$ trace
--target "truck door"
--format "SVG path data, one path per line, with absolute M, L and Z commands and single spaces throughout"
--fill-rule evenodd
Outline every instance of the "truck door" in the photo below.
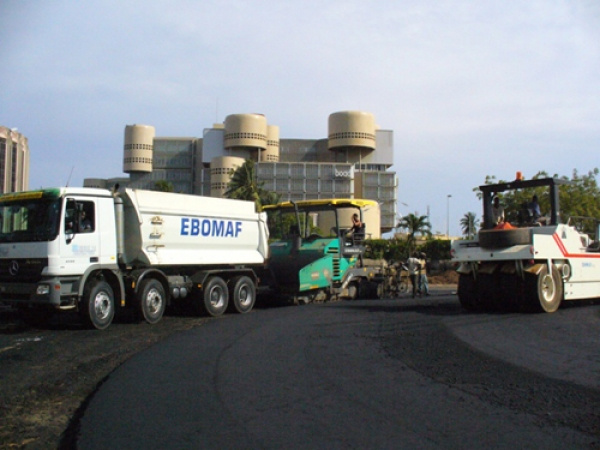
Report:
M 64 231 L 61 235 L 61 260 L 63 269 L 68 273 L 73 274 L 83 274 L 88 267 L 99 262 L 100 246 L 99 231 L 97 228 L 97 206 L 95 200 L 78 200 L 74 198 L 66 198 L 65 203 L 63 222 Z

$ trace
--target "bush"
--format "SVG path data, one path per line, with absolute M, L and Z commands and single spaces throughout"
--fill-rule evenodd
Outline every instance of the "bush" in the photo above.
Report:
M 408 251 L 406 241 L 402 241 L 393 239 L 388 240 L 384 239 L 373 239 L 365 241 L 366 247 L 365 257 L 375 259 L 384 259 L 388 261 L 398 261 L 407 259 Z
M 395 239 L 372 239 L 365 241 L 366 248 L 365 257 L 373 259 L 384 259 L 388 261 L 406 261 L 409 256 L 409 249 L 406 241 Z M 417 251 L 426 253 L 428 260 L 450 260 L 450 240 L 443 240 L 431 239 L 417 246 Z
M 423 245 L 419 246 L 419 251 L 426 252 L 428 260 L 450 260 L 450 240 L 441 240 L 433 239 L 425 242 Z

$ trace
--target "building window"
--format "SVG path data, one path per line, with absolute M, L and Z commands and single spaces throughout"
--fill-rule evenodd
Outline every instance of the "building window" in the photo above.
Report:
M 17 144 L 13 142 L 12 147 L 11 174 L 12 178 L 11 182 L 12 192 L 17 192 L 17 177 L 18 161 L 18 157 Z
M 6 139 L 0 137 L 0 193 L 4 193 L 5 180 L 5 176 L 6 164 L 5 165 L 6 157 Z
M 229 133 L 224 136 L 225 140 L 240 139 L 255 139 L 259 140 L 266 141 L 267 139 L 266 135 L 257 133 Z
M 153 150 L 153 146 L 149 144 L 128 144 L 124 146 L 125 151 L 126 150 L 148 150 L 152 151 Z
M 358 132 L 342 132 L 340 133 L 334 133 L 329 135 L 329 139 L 333 140 L 340 139 L 365 139 L 375 141 L 375 135 L 370 133 Z

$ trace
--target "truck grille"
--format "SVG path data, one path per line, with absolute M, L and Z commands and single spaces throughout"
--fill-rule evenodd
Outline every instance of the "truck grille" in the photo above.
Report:
M 334 257 L 332 262 L 333 270 L 333 277 L 334 279 L 338 279 L 339 278 L 341 274 L 340 269 L 340 259 L 336 257 Z
M 44 267 L 46 267 L 48 263 L 48 259 L 15 258 L 9 259 L 0 259 L 0 283 L 9 283 L 18 282 L 35 283 L 41 279 L 41 273 Z
M 340 275 L 341 275 L 340 268 L 340 262 L 339 253 L 336 248 L 332 248 L 327 251 L 328 254 L 332 256 L 332 266 L 333 274 L 332 274 L 334 279 L 339 279 Z

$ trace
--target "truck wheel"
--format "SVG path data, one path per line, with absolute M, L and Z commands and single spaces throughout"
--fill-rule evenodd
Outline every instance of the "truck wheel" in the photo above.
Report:
M 155 324 L 160 321 L 164 313 L 166 306 L 166 297 L 163 285 L 157 279 L 144 279 L 141 283 L 138 293 L 138 301 L 139 309 L 145 321 L 150 324 Z
M 374 299 L 378 298 L 377 289 L 378 285 L 363 278 L 360 282 L 358 290 L 358 295 L 360 299 Z
M 87 326 L 92 326 L 99 330 L 104 330 L 110 325 L 113 319 L 115 312 L 114 296 L 112 288 L 106 281 L 97 280 L 92 281 L 87 284 L 83 294 L 81 312 L 82 318 Z
M 208 279 L 203 289 L 203 308 L 208 315 L 215 317 L 222 315 L 226 311 L 228 304 L 228 289 L 224 280 L 217 276 L 215 276 Z
M 563 284 L 557 268 L 553 266 L 551 277 L 546 266 L 544 266 L 538 275 L 535 285 L 535 292 L 531 293 L 534 295 L 534 305 L 538 311 L 550 313 L 554 312 L 559 308 L 563 295 Z
M 460 303 L 463 308 L 468 311 L 475 311 L 479 308 L 478 301 L 478 297 L 477 286 L 476 281 L 471 274 L 460 274 L 459 276 L 458 287 L 457 292 Z
M 358 298 L 363 299 L 369 298 L 368 297 L 369 291 L 366 280 L 360 280 L 358 284 Z
M 233 300 L 229 307 L 232 311 L 244 314 L 252 310 L 256 299 L 256 291 L 254 283 L 250 277 L 246 276 L 239 276 L 230 281 L 231 288 L 229 294 L 230 298 Z

